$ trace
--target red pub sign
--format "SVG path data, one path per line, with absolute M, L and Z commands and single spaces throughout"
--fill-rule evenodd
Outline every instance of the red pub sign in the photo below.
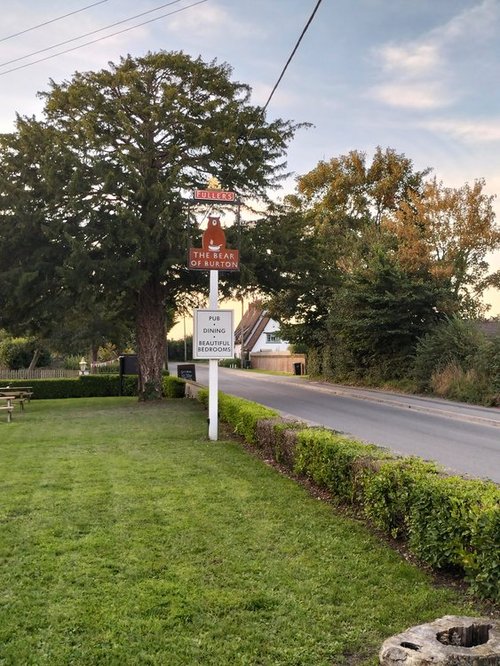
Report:
M 209 216 L 207 228 L 203 233 L 202 240 L 202 248 L 189 248 L 188 267 L 192 270 L 204 270 L 235 271 L 239 270 L 239 250 L 226 249 L 226 243 L 225 234 L 220 224 L 220 218 Z

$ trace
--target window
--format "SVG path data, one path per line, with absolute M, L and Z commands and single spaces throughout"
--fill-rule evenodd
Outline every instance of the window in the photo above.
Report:
M 276 343 L 281 343 L 282 341 L 277 332 L 273 332 L 269 333 L 266 333 L 266 342 L 267 344 Z

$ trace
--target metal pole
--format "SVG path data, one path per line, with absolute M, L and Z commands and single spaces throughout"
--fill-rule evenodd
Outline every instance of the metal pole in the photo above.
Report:
M 218 359 L 209 359 L 209 439 L 216 442 L 218 438 Z M 210 284 L 209 307 L 212 311 L 218 309 L 218 271 L 214 270 L 210 270 Z
M 244 310 L 244 298 L 242 295 L 241 300 L 241 345 L 240 362 L 240 366 L 243 370 L 245 366 L 244 361 L 244 328 L 243 324 Z
M 186 318 L 184 314 L 183 321 L 183 325 L 184 331 L 183 329 L 184 337 L 184 362 L 188 361 L 187 360 L 187 347 L 186 328 Z

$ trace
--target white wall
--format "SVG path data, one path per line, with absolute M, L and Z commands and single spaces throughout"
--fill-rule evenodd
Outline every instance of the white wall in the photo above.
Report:
M 278 332 L 280 327 L 278 323 L 274 320 L 270 319 L 263 332 L 258 339 L 251 352 L 283 352 L 288 350 L 289 345 L 289 341 L 283 341 L 279 343 L 275 342 L 268 342 L 266 333 L 271 333 Z

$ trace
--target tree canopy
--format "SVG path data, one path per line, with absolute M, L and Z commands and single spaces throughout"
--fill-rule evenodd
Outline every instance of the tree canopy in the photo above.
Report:
M 491 197 L 485 194 L 483 180 L 457 188 L 448 188 L 430 176 L 430 169 L 417 170 L 410 159 L 390 148 L 377 148 L 370 161 L 365 153 L 354 151 L 320 163 L 310 172 L 298 178 L 296 192 L 287 198 L 284 205 L 256 223 L 245 233 L 262 254 L 262 266 L 254 262 L 269 297 L 269 310 L 282 324 L 282 335 L 293 342 L 307 343 L 311 352 L 310 358 L 321 357 L 314 370 L 338 376 L 376 372 L 381 376 L 398 376 L 409 368 L 417 341 L 443 319 L 454 316 L 475 317 L 482 313 L 481 293 L 488 284 L 494 284 L 495 276 L 488 275 L 487 252 L 500 247 L 500 230 L 495 221 Z
M 103 71 L 76 73 L 71 80 L 60 83 L 51 82 L 49 91 L 42 94 L 45 104 L 43 121 L 19 117 L 16 132 L 3 138 L 0 147 L 0 254 L 7 279 L 0 287 L 0 324 L 8 328 L 28 326 L 50 329 L 50 322 L 59 322 L 77 296 L 78 306 L 90 313 L 98 300 L 117 319 L 134 320 L 140 371 L 139 380 L 141 397 L 161 395 L 161 374 L 165 359 L 165 312 L 177 308 L 183 296 L 195 288 L 199 277 L 186 268 L 186 251 L 191 231 L 184 200 L 193 188 L 203 187 L 210 176 L 242 195 L 264 196 L 284 174 L 286 146 L 299 126 L 280 119 L 268 122 L 261 108 L 250 103 L 250 87 L 232 80 L 228 64 L 207 63 L 180 53 L 158 52 L 138 58 L 127 56 Z M 13 287 L 24 315 L 14 317 L 15 299 L 8 286 Z

